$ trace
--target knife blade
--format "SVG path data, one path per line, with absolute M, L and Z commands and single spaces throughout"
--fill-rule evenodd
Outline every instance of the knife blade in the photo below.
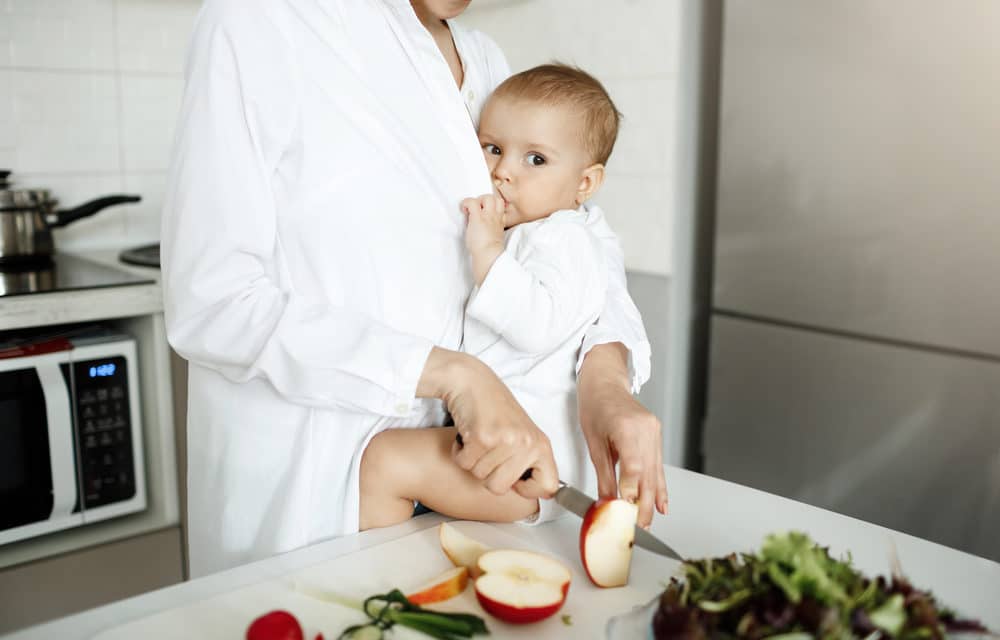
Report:
M 583 518 L 595 500 L 575 488 L 564 483 L 560 483 L 560 487 L 554 497 L 555 501 L 568 510 Z M 636 526 L 635 531 L 634 544 L 654 553 L 679 561 L 683 561 L 682 557 L 670 546 L 643 528 Z

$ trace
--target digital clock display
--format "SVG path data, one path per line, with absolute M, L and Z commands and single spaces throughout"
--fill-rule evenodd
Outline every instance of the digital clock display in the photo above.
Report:
M 89 377 L 92 378 L 106 377 L 113 376 L 116 370 L 116 365 L 112 362 L 89 367 Z

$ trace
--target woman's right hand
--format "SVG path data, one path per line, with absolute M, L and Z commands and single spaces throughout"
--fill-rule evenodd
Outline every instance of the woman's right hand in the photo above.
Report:
M 483 482 L 485 487 L 494 494 L 501 495 L 512 489 L 525 498 L 550 498 L 558 488 L 558 477 L 549 439 L 533 422 L 508 389 L 489 367 L 471 355 L 434 347 L 429 356 L 417 388 L 417 395 L 421 397 L 436 397 L 445 401 L 463 445 L 455 444 L 451 453 L 457 464 Z M 520 480 L 527 469 L 533 471 L 527 480 Z

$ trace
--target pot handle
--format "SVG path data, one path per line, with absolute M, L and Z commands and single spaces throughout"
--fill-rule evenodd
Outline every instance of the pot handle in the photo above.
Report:
M 46 215 L 45 220 L 49 227 L 62 227 L 82 218 L 92 215 L 107 207 L 120 204 L 141 202 L 142 197 L 137 195 L 113 195 L 103 197 L 90 201 L 72 209 L 52 212 Z

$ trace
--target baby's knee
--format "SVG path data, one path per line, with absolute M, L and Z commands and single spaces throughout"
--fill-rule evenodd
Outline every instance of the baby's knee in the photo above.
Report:
M 402 468 L 406 463 L 393 437 L 391 432 L 386 431 L 378 434 L 370 440 L 363 454 L 360 469 L 360 486 L 362 494 L 389 496 L 396 496 L 398 492 L 398 480 Z
M 360 469 L 360 510 L 359 517 L 361 529 L 388 526 L 406 521 L 412 516 L 413 503 L 402 495 L 399 484 L 402 467 L 406 464 L 402 453 L 389 432 L 382 432 L 371 440 L 363 453 Z

